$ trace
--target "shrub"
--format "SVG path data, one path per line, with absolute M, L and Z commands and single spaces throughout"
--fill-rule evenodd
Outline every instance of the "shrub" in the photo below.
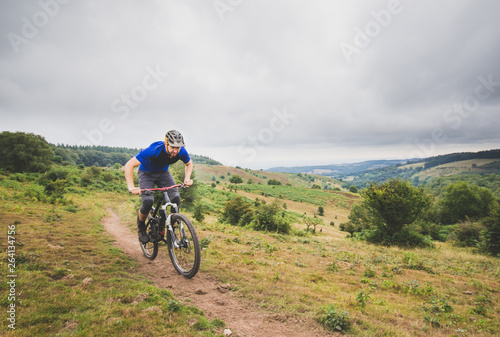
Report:
M 324 216 L 324 207 L 320 206 L 318 208 L 318 215 L 323 216 Z
M 490 254 L 494 256 L 500 256 L 500 210 L 495 210 L 490 217 L 486 218 L 483 222 L 485 229 L 481 238 L 480 248 L 482 252 Z
M 461 221 L 458 225 L 455 231 L 450 234 L 450 240 L 454 241 L 456 245 L 463 247 L 476 247 L 480 241 L 480 237 L 481 233 L 485 228 L 482 224 L 473 222 L 467 220 L 465 221 Z
M 332 331 L 345 332 L 349 330 L 351 326 L 350 317 L 348 311 L 337 311 L 335 305 L 329 305 L 323 308 L 323 315 L 319 319 L 320 323 L 326 328 Z
M 28 186 L 24 192 L 24 194 L 26 197 L 34 199 L 38 201 L 44 201 L 46 200 L 45 187 L 40 185 L 36 183 L 33 183 Z
M 273 232 L 287 234 L 290 232 L 291 228 L 290 221 L 285 216 L 285 212 L 281 208 L 281 207 L 276 199 L 273 203 L 269 204 L 262 204 L 256 208 L 254 215 L 253 223 L 253 227 L 258 230 L 268 231 Z
M 238 175 L 232 175 L 229 181 L 232 183 L 237 184 L 242 183 L 243 181 L 242 177 Z
M 201 203 L 196 203 L 194 206 L 193 218 L 199 222 L 201 222 L 205 219 L 205 215 L 207 211 L 207 210 L 205 205 Z
M 267 184 L 270 185 L 281 185 L 283 184 L 279 181 L 275 179 L 272 179 L 268 180 Z
M 233 199 L 229 200 L 225 205 L 223 211 L 221 215 L 221 221 L 226 222 L 234 226 L 238 225 L 242 226 L 246 225 L 250 222 L 253 212 L 249 203 L 247 203 L 242 197 L 238 196 Z
M 414 248 L 433 248 L 434 244 L 429 236 L 425 236 L 417 232 L 413 229 L 407 226 L 403 228 L 392 236 L 387 236 L 381 229 L 377 229 L 368 233 L 367 237 L 367 241 L 373 243 L 380 244 L 388 246 L 394 246 Z

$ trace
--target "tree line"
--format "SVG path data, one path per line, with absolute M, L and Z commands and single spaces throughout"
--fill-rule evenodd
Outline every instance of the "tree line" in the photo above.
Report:
M 44 172 L 48 170 L 53 163 L 65 166 L 68 165 L 74 166 L 81 165 L 88 167 L 94 166 L 99 167 L 110 167 L 116 164 L 123 165 L 140 151 L 139 149 L 119 147 L 97 146 L 76 146 L 60 144 L 55 145 L 47 142 L 44 137 L 31 133 L 3 131 L 0 135 L 0 153 L 2 157 L 0 164 L 0 168 L 10 172 Z M 194 162 L 198 164 L 217 165 L 223 164 L 208 157 L 195 155 L 191 155 Z

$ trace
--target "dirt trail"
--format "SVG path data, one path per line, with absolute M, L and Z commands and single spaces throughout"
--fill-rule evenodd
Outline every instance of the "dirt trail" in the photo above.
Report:
M 263 312 L 253 303 L 228 290 L 228 286 L 219 282 L 213 277 L 200 271 L 193 279 L 186 279 L 177 273 L 171 264 L 166 247 L 161 245 L 157 259 L 151 261 L 146 259 L 143 255 L 137 240 L 137 234 L 121 223 L 121 219 L 112 209 L 108 209 L 109 215 L 100 220 L 104 227 L 116 241 L 115 246 L 122 250 L 128 255 L 140 262 L 140 271 L 142 275 L 149 275 L 149 279 L 154 282 L 157 287 L 170 289 L 176 298 L 183 301 L 189 299 L 191 304 L 204 311 L 207 318 L 212 319 L 217 318 L 222 319 L 233 333 L 231 336 L 274 336 L 295 337 L 308 336 L 333 336 L 313 322 L 301 321 L 293 317 L 289 317 L 285 314 L 272 314 Z

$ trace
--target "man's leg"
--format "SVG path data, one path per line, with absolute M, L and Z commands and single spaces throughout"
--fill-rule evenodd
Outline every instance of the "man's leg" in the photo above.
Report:
M 149 238 L 146 232 L 146 226 L 145 222 L 147 218 L 148 214 L 150 210 L 153 205 L 154 199 L 154 195 L 141 195 L 142 201 L 142 205 L 138 213 L 137 222 L 137 226 L 138 234 L 140 242 L 145 243 L 149 242 Z M 154 181 L 152 177 L 146 172 L 139 170 L 138 175 L 139 181 L 139 185 L 141 189 L 150 188 L 154 188 Z

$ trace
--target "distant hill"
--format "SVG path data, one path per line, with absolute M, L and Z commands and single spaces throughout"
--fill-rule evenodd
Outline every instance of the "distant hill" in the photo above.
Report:
M 372 160 L 355 163 L 351 163 L 324 165 L 298 166 L 290 167 L 275 167 L 265 170 L 271 172 L 296 173 L 302 173 L 315 174 L 339 178 L 344 178 L 353 174 L 362 175 L 367 171 L 386 168 L 392 166 L 401 166 L 407 164 L 423 163 L 424 170 L 436 166 L 454 162 L 475 159 L 500 159 L 500 149 L 492 150 L 476 152 L 467 152 L 442 155 L 421 159 L 393 160 Z
M 498 197 L 500 197 L 500 149 L 486 151 L 455 153 L 431 157 L 423 159 L 403 161 L 399 160 L 388 160 L 368 161 L 351 164 L 311 166 L 273 168 L 269 171 L 278 172 L 311 173 L 335 178 L 342 181 L 342 187 L 346 189 L 353 185 L 361 189 L 370 183 L 380 183 L 391 178 L 400 178 L 411 181 L 416 186 L 424 184 L 436 191 L 442 190 L 449 184 L 460 180 L 480 186 L 487 187 Z
M 343 187 L 347 188 L 352 185 L 362 188 L 367 184 L 372 182 L 379 183 L 391 178 L 400 178 L 411 181 L 415 185 L 426 185 L 437 191 L 441 190 L 451 183 L 458 181 L 465 181 L 472 184 L 489 188 L 498 197 L 500 197 L 500 150 L 493 150 L 477 152 L 457 153 L 428 158 L 414 162 L 410 162 L 405 165 L 398 164 L 376 169 L 348 173 L 336 177 L 344 181 Z
M 265 170 L 271 172 L 294 173 L 298 173 L 315 174 L 335 177 L 362 171 L 375 169 L 400 164 L 406 164 L 409 160 L 372 160 L 356 163 L 335 164 L 327 165 L 315 165 L 307 166 L 285 167 L 275 167 Z

